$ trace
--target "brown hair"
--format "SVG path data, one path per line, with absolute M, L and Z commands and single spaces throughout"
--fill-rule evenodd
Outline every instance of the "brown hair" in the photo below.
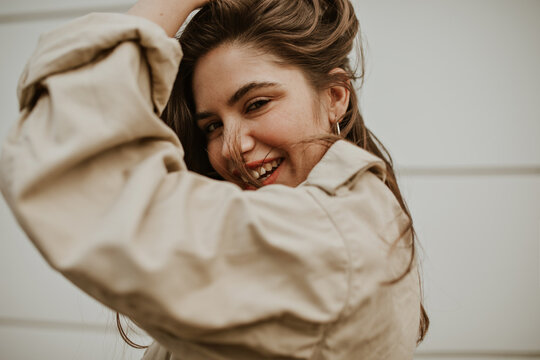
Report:
M 359 110 L 358 99 L 351 81 L 358 80 L 362 85 L 364 76 L 364 55 L 360 41 L 359 24 L 350 0 L 215 0 L 206 4 L 187 25 L 179 38 L 183 51 L 183 57 L 169 102 L 162 115 L 162 119 L 177 133 L 185 151 L 185 161 L 188 169 L 213 178 L 221 178 L 210 164 L 206 150 L 206 137 L 195 123 L 195 109 L 192 91 L 192 78 L 197 61 L 211 50 L 225 43 L 244 45 L 275 55 L 283 64 L 295 66 L 302 71 L 315 90 L 319 91 L 336 85 L 346 87 L 350 93 L 350 101 L 347 111 L 340 120 L 341 135 L 330 135 L 315 140 L 323 140 L 329 145 L 339 139 L 346 139 L 382 159 L 386 165 L 386 184 L 395 196 L 404 212 L 410 220 L 408 225 L 396 243 L 404 237 L 412 240 L 410 260 L 407 267 L 399 277 L 386 283 L 390 285 L 400 281 L 412 270 L 416 257 L 416 237 L 410 212 L 401 194 L 394 171 L 392 159 L 385 147 L 366 126 Z M 417 344 L 423 340 L 429 326 L 429 319 L 421 302 L 421 315 Z M 353 69 L 348 57 L 358 40 L 358 69 Z M 243 176 L 254 186 L 261 185 L 243 166 L 239 166 Z M 240 152 L 236 151 L 236 160 L 243 164 Z M 345 72 L 331 72 L 339 67 Z

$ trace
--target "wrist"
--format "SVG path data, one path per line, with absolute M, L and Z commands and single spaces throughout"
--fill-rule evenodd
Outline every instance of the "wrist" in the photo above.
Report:
M 189 0 L 185 1 L 173 0 L 139 0 L 132 8 L 128 10 L 127 14 L 145 18 L 161 26 L 170 37 L 174 36 L 180 27 L 185 21 L 190 13 L 205 4 L 208 1 L 200 0 Z

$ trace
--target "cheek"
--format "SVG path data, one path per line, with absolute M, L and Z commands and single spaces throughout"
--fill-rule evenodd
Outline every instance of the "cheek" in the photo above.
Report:
M 207 148 L 208 156 L 210 163 L 215 170 L 222 175 L 222 169 L 224 169 L 226 165 L 221 153 L 221 146 L 219 140 L 215 140 L 208 143 Z
M 263 127 L 260 127 L 259 135 L 268 141 L 277 144 L 284 142 L 288 143 L 301 141 L 304 138 L 314 134 L 316 126 L 315 116 L 314 115 L 312 109 L 299 106 L 293 106 L 282 110 L 274 112 L 269 118 L 265 119 Z

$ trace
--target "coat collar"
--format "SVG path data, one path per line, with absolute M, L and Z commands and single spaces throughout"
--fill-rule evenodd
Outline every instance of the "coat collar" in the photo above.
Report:
M 384 182 L 386 177 L 385 172 L 386 171 L 385 164 L 381 159 L 361 148 L 345 140 L 339 140 L 331 146 L 319 162 L 313 169 L 308 176 L 306 180 L 302 185 L 315 185 L 331 195 L 335 195 L 338 188 L 349 183 L 367 170 L 371 170 Z

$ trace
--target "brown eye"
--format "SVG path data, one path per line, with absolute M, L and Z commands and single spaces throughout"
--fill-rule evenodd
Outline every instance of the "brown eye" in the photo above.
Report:
M 262 99 L 260 100 L 255 101 L 248 106 L 246 110 L 246 112 L 250 112 L 259 109 L 271 101 L 267 99 Z
M 222 127 L 223 124 L 222 123 L 218 121 L 215 121 L 210 123 L 204 128 L 204 132 L 207 134 L 209 134 L 213 132 L 219 128 Z

